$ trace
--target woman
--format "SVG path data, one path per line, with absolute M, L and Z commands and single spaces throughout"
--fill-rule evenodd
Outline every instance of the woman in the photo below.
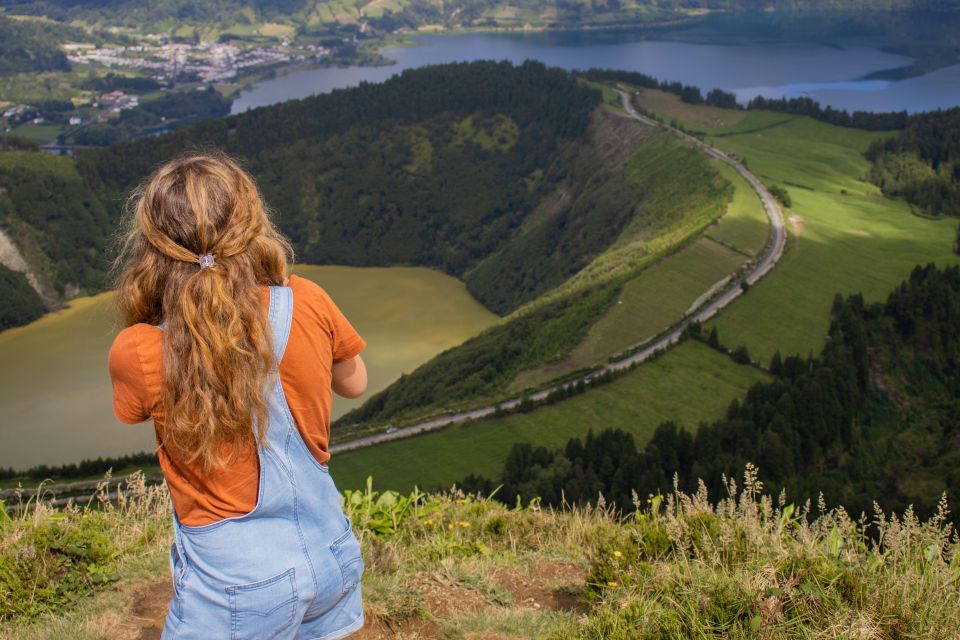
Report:
M 327 469 L 331 391 L 353 398 L 366 389 L 366 371 L 360 355 L 365 343 L 320 286 L 296 276 L 286 277 L 290 246 L 269 220 L 263 202 L 251 178 L 229 158 L 213 154 L 180 158 L 161 166 L 135 194 L 115 295 L 126 328 L 117 335 L 109 356 L 116 416 L 131 425 L 153 417 L 160 463 L 174 503 L 174 542 L 170 550 L 174 591 L 162 638 L 243 639 L 287 638 L 331 640 L 349 635 L 363 625 L 360 584 L 363 565 L 359 545 L 341 508 L 339 495 Z

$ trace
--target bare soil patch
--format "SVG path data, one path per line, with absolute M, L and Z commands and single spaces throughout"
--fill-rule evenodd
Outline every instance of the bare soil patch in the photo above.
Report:
M 516 607 L 563 611 L 580 611 L 586 607 L 580 596 L 586 577 L 585 570 L 575 564 L 561 561 L 539 560 L 525 572 L 521 573 L 513 569 L 504 569 L 496 572 L 494 578 L 501 588 L 512 594 Z
M 657 90 L 643 89 L 637 99 L 638 103 L 646 109 L 660 114 L 670 118 L 675 118 L 682 123 L 710 129 L 728 128 L 739 123 L 745 116 L 745 112 L 741 111 L 702 105 L 694 105 L 683 102 L 679 97 L 673 94 Z

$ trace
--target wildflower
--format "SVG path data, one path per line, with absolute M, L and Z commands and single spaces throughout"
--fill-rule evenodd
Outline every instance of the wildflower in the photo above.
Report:
M 457 525 L 464 528 L 467 528 L 471 526 L 469 522 L 465 521 L 458 521 Z
M 618 585 L 618 583 L 614 581 L 608 581 L 607 584 L 607 586 L 612 587 L 617 587 Z
M 449 530 L 453 530 L 454 529 L 454 525 L 452 524 L 448 524 L 447 526 Z
M 456 499 L 455 502 L 456 504 L 461 505 L 466 504 L 468 500 L 464 499 Z
M 435 522 L 431 519 L 426 519 L 423 523 L 427 526 L 432 526 L 434 523 Z
M 619 550 L 615 550 L 613 553 L 613 556 L 617 558 L 620 558 L 624 555 Z

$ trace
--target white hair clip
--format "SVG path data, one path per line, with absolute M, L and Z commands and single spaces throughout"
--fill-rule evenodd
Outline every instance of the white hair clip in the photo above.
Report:
M 199 260 L 200 270 L 212 267 L 215 265 L 215 261 L 214 257 L 212 253 L 207 253 L 199 256 Z

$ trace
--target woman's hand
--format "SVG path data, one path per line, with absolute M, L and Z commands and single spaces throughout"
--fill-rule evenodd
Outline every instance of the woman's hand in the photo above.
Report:
M 367 375 L 365 365 L 360 354 L 350 359 L 334 363 L 332 367 L 332 390 L 340 396 L 349 399 L 358 398 L 367 389 Z

